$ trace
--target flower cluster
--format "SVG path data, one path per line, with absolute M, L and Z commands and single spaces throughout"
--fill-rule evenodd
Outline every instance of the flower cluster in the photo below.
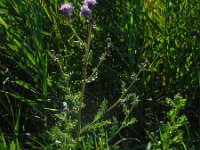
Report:
M 84 5 L 88 6 L 89 9 L 92 9 L 96 4 L 97 3 L 96 0 L 85 0 L 84 3 Z
M 84 0 L 83 5 L 81 8 L 80 15 L 82 17 L 84 17 L 89 19 L 91 18 L 92 8 L 97 4 L 96 0 Z M 59 9 L 59 13 L 60 13 L 64 15 L 69 19 L 71 18 L 72 12 L 74 7 L 73 7 L 72 3 L 64 3 L 64 5 L 63 3 Z
M 85 17 L 86 17 L 86 18 L 91 16 L 91 11 L 87 5 L 84 5 L 81 7 L 80 16 Z
M 74 6 L 70 3 L 64 3 L 64 5 L 63 3 L 59 9 L 59 13 L 63 14 L 64 15 L 68 17 L 66 18 L 71 18 L 73 7 Z
M 84 3 L 82 4 L 84 4 L 81 8 L 80 16 L 87 18 L 90 18 L 91 16 L 92 8 L 97 4 L 96 0 L 84 0 Z

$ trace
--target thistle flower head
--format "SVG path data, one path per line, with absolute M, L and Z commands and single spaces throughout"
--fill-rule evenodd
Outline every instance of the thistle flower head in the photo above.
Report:
M 64 3 L 64 5 L 63 3 L 59 9 L 59 13 L 60 13 L 67 16 L 69 18 L 70 18 L 72 14 L 73 6 L 71 3 Z
M 88 18 L 91 16 L 91 11 L 88 7 L 87 5 L 84 5 L 81 7 L 80 16 Z
M 96 0 L 84 0 L 84 5 L 87 5 L 89 9 L 91 9 L 97 4 Z

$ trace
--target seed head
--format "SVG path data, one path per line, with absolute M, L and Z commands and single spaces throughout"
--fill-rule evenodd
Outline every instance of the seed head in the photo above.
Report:
M 64 3 L 64 5 L 63 3 L 59 9 L 59 13 L 60 13 L 67 16 L 69 18 L 70 18 L 72 14 L 73 6 L 71 3 Z

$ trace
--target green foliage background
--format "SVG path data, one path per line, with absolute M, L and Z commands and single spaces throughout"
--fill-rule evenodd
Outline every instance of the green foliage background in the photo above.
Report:
M 139 96 L 140 101 L 132 115 L 138 120 L 136 124 L 124 130 L 121 135 L 139 139 L 140 143 L 126 144 L 131 147 L 135 145 L 144 145 L 148 143 L 149 138 L 145 131 L 156 131 L 160 120 L 166 120 L 166 113 L 169 109 L 165 101 L 166 97 L 172 98 L 178 93 L 188 100 L 182 113 L 186 115 L 188 119 L 188 123 L 184 128 L 188 129 L 187 135 L 183 135 L 186 143 L 188 147 L 199 147 L 200 134 L 200 111 L 199 107 L 200 91 L 200 18 L 200 2 L 197 0 L 129 0 L 125 1 L 121 0 L 113 1 L 99 0 L 93 12 L 96 24 L 93 34 L 91 49 L 93 53 L 90 62 L 88 72 L 91 73 L 106 45 L 105 39 L 109 36 L 112 40 L 112 45 L 111 54 L 100 68 L 98 72 L 98 78 L 93 82 L 87 85 L 86 97 L 83 120 L 86 122 L 90 121 L 95 116 L 90 114 L 95 114 L 97 109 L 104 98 L 108 99 L 108 105 L 113 104 L 116 99 L 120 97 L 122 82 L 128 85 L 131 82 L 130 77 L 134 72 L 138 72 L 140 64 L 146 61 L 150 63 L 148 71 L 142 72 L 131 92 Z M 7 141 L 18 136 L 23 143 L 19 144 L 24 147 L 27 142 L 34 141 L 25 134 L 30 132 L 35 138 L 41 132 L 52 127 L 57 120 L 52 115 L 60 110 L 63 103 L 67 98 L 70 107 L 74 104 L 75 98 L 69 94 L 79 91 L 81 78 L 81 69 L 83 49 L 77 42 L 76 38 L 66 24 L 63 17 L 58 12 L 58 8 L 63 1 L 57 0 L 23 0 L 1 0 L 0 5 L 0 77 L 1 81 L 0 88 L 0 129 L 5 136 Z M 86 21 L 79 17 L 79 9 L 83 1 L 77 0 L 71 0 L 75 7 L 72 18 L 72 23 L 74 28 L 83 40 L 86 36 Z M 124 115 L 113 111 L 112 115 L 116 115 L 119 120 Z

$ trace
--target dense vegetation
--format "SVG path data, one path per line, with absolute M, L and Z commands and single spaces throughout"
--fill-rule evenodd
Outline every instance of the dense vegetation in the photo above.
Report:
M 63 1 L 57 0 L 0 0 L 0 7 L 0 121 L 0 149 L 9 149 L 13 150 L 24 149 L 97 149 L 101 150 L 108 149 L 161 149 L 165 150 L 174 149 L 190 149 L 195 150 L 200 148 L 200 44 L 200 1 L 196 0 L 107 0 L 98 0 L 96 5 L 92 9 L 92 17 L 80 16 L 80 11 L 83 4 L 82 0 L 64 1 L 73 3 L 73 11 L 71 16 L 66 18 L 59 9 Z

